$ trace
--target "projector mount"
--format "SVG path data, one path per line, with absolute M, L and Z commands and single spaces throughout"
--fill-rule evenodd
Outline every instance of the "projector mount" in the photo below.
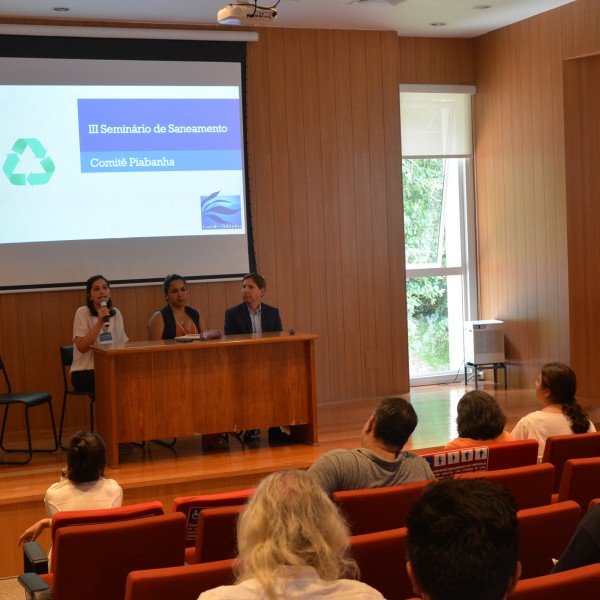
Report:
M 227 25 L 255 25 L 272 21 L 277 17 L 277 12 L 276 8 L 280 1 L 278 0 L 271 7 L 266 7 L 258 5 L 258 0 L 249 1 L 243 0 L 239 0 L 236 2 L 228 5 L 218 11 L 217 19 L 220 24 Z

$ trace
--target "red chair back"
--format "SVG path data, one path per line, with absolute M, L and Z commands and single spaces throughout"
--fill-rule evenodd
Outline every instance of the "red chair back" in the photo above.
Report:
M 52 546 L 52 563 L 54 564 L 58 557 L 57 550 L 55 544 L 56 533 L 63 528 L 74 526 L 115 522 L 130 520 L 164 515 L 163 504 L 159 500 L 131 505 L 106 509 L 81 510 L 71 511 L 62 511 L 55 514 L 52 520 L 51 534 Z
M 579 522 L 581 514 L 579 507 L 575 502 L 569 501 L 555 504 L 522 510 L 518 511 L 518 516 L 520 532 L 520 546 L 519 555 L 522 565 L 521 579 L 547 575 L 553 567 L 552 559 L 558 559 L 566 548 Z
M 253 488 L 217 494 L 181 497 L 176 497 L 173 502 L 172 512 L 180 512 L 184 513 L 187 519 L 188 523 L 186 535 L 186 546 L 191 547 L 195 545 L 199 516 L 200 512 L 208 508 L 216 508 L 225 506 L 244 505 L 255 490 Z
M 532 465 L 537 463 L 538 442 L 534 440 L 524 440 L 519 441 L 487 445 L 483 444 L 471 447 L 453 450 L 445 450 L 421 454 L 429 463 L 434 474 L 437 479 L 452 477 L 459 473 L 489 471 Z
M 600 564 L 594 564 L 558 573 L 527 579 L 522 579 L 517 583 L 516 590 L 508 596 L 508 600 L 563 600 L 570 598 L 590 599 L 596 597 L 600 588 Z
M 519 510 L 550 504 L 552 497 L 552 488 L 554 477 L 554 469 L 552 465 L 543 463 L 520 467 L 482 472 L 465 473 L 457 475 L 456 478 L 471 479 L 484 479 L 509 489 Z
M 578 503 L 582 511 L 586 511 L 592 501 L 596 498 L 600 497 L 600 457 L 595 458 L 583 458 L 567 460 L 565 464 L 558 494 L 558 501 L 572 500 Z
M 542 462 L 548 462 L 554 465 L 555 469 L 555 477 L 553 489 L 555 493 L 559 491 L 560 484 L 565 463 L 568 459 L 600 457 L 600 432 L 594 432 L 596 433 L 574 434 L 559 436 L 551 436 L 547 438 L 542 460 Z
M 197 535 L 194 547 L 186 549 L 186 561 L 190 564 L 204 563 L 235 558 L 237 554 L 237 522 L 240 514 L 244 508 L 243 504 L 236 506 L 228 506 L 203 510 L 199 515 Z
M 406 559 L 406 549 L 407 528 L 402 528 L 360 535 L 350 536 L 350 549 L 360 568 L 360 580 L 376 589 L 388 600 L 404 600 L 414 595 L 405 567 Z
M 413 504 L 420 496 L 422 491 L 429 481 L 422 481 L 413 483 L 389 487 L 358 490 L 339 491 L 332 494 L 332 500 L 338 506 L 348 522 L 352 535 L 358 535 L 402 527 L 406 526 L 406 518 Z
M 175 598 L 179 600 L 196 600 L 201 593 L 219 586 L 233 584 L 234 580 L 232 569 L 234 562 L 233 558 L 228 560 L 178 567 L 145 570 L 131 572 L 127 577 L 125 593 L 125 600 L 164 600 L 168 598 Z
M 590 509 L 597 504 L 600 503 L 600 498 L 596 498 L 592 500 L 591 500 L 588 507 L 588 511 Z
M 132 571 L 183 565 L 185 548 L 184 541 L 186 521 L 182 514 L 176 513 L 151 518 L 62 528 L 56 532 L 54 548 L 57 556 L 52 574 L 42 576 L 51 586 L 53 600 L 79 600 L 84 597 L 88 600 L 105 600 L 109 598 L 124 598 L 127 575 Z

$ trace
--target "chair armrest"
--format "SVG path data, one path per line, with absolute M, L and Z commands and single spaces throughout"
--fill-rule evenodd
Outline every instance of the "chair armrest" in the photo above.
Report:
M 47 583 L 39 577 L 39 575 L 35 573 L 24 573 L 18 577 L 18 581 L 25 589 L 27 599 L 38 600 L 52 600 L 52 594 L 51 589 Z
M 24 573 L 47 574 L 48 572 L 48 558 L 47 556 L 38 542 L 28 542 L 23 545 L 24 569 Z

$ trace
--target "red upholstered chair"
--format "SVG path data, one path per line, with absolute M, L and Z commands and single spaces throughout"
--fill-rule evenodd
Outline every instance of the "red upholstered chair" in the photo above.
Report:
M 490 471 L 537 464 L 538 441 L 534 440 L 523 440 L 519 441 L 488 445 L 484 443 L 470 448 L 463 448 L 455 450 L 443 450 L 420 454 L 429 462 L 436 479 L 452 477 L 458 473 Z M 474 460 L 475 456 L 471 453 L 467 454 L 464 452 L 479 448 L 485 448 L 485 460 Z M 459 455 L 457 460 L 450 459 L 452 455 Z
M 127 577 L 125 593 L 125 600 L 164 600 L 170 598 L 181 600 L 197 600 L 198 596 L 205 591 L 223 585 L 231 585 L 234 581 L 234 576 L 232 570 L 234 559 L 180 567 L 176 567 L 138 571 L 131 572 Z
M 237 520 L 244 507 L 243 505 L 204 509 L 199 515 L 197 535 L 194 547 L 186 548 L 185 559 L 187 563 L 192 564 L 218 561 L 235 558 L 237 554 Z
M 199 515 L 202 510 L 209 508 L 214 508 L 226 506 L 242 505 L 245 504 L 254 491 L 254 488 L 216 494 L 181 497 L 176 497 L 173 502 L 172 511 L 185 513 L 188 523 L 186 537 L 186 546 L 190 547 L 195 545 Z
M 404 600 L 414 595 L 405 567 L 406 559 L 406 547 L 407 529 L 405 527 L 396 529 L 360 535 L 350 536 L 350 549 L 360 568 L 360 580 L 376 589 L 388 600 Z
M 520 546 L 519 555 L 522 565 L 522 579 L 547 575 L 553 567 L 552 559 L 558 559 L 566 548 L 580 520 L 581 512 L 577 503 L 570 501 L 522 510 L 518 512 L 520 535 Z
M 542 462 L 548 462 L 554 465 L 555 469 L 555 476 L 553 490 L 555 493 L 559 491 L 560 484 L 565 463 L 570 459 L 581 458 L 600 457 L 600 431 L 595 433 L 575 434 L 560 436 L 551 436 L 547 439 L 543 455 Z
M 526 466 L 499 470 L 458 474 L 455 478 L 476 479 L 485 479 L 509 489 L 516 503 L 518 510 L 551 504 L 552 486 L 554 478 L 554 469 L 552 465 L 543 463 Z
M 522 579 L 517 583 L 516 590 L 508 596 L 508 600 L 564 600 L 569 598 L 586 599 L 597 598 L 600 587 L 600 563 L 562 572 L 528 579 Z
M 55 535 L 54 548 L 57 557 L 51 574 L 41 576 L 51 589 L 53 600 L 79 600 L 84 597 L 88 600 L 102 600 L 124 598 L 126 578 L 131 571 L 183 565 L 185 548 L 184 544 L 186 520 L 181 513 L 117 522 L 65 527 L 58 530 Z M 37 574 L 27 573 L 19 577 L 19 581 L 25 585 L 33 578 L 41 579 Z
M 332 500 L 338 506 L 348 522 L 352 535 L 358 535 L 402 527 L 406 526 L 406 518 L 411 507 L 420 496 L 422 491 L 429 481 L 422 481 L 414 483 L 389 487 L 358 490 L 339 491 L 332 494 Z
M 586 511 L 592 501 L 596 498 L 600 497 L 600 457 L 595 458 L 580 458 L 567 460 L 564 466 L 563 473 L 557 499 L 559 503 L 566 500 L 572 500 L 578 503 L 582 511 Z
M 590 509 L 597 504 L 600 503 L 600 498 L 596 498 L 592 500 L 591 500 L 588 507 L 588 511 Z
M 57 512 L 52 519 L 51 534 L 51 542 L 54 564 L 58 559 L 55 543 L 56 533 L 63 528 L 75 526 L 123 521 L 163 515 L 164 513 L 162 503 L 158 501 L 153 501 L 116 508 Z M 32 570 L 40 574 L 49 572 L 48 559 L 37 542 L 29 542 L 24 545 L 25 563 L 25 571 Z M 27 565 L 35 565 L 35 568 L 29 569 Z

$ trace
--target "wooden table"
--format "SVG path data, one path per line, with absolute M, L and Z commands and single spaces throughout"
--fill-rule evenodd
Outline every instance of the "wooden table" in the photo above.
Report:
M 125 442 L 170 438 L 295 424 L 302 442 L 317 444 L 317 422 L 314 341 L 319 337 L 314 334 L 296 333 L 292 335 L 284 332 L 228 336 L 216 340 L 181 343 L 174 340 L 131 342 L 125 344 L 93 345 L 95 367 L 97 432 L 103 436 L 107 450 L 107 464 L 114 468 L 119 464 L 118 443 Z

